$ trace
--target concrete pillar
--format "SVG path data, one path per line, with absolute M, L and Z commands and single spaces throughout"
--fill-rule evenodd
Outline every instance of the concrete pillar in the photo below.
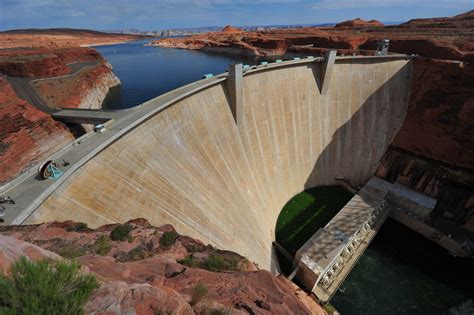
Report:
M 239 125 L 242 123 L 243 109 L 242 107 L 243 103 L 243 94 L 242 90 L 243 78 L 242 64 L 233 64 L 229 66 L 229 72 L 228 76 L 227 85 L 229 99 L 231 110 L 235 120 L 236 124 Z
M 325 95 L 326 94 L 329 87 L 330 81 L 337 52 L 336 50 L 331 50 L 327 52 L 326 51 L 324 64 L 322 65 L 321 78 L 321 95 Z

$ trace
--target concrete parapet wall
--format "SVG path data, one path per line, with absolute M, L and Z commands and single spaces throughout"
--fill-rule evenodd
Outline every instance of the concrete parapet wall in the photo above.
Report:
M 374 173 L 378 162 L 401 125 L 406 111 L 411 72 L 411 61 L 403 59 L 344 58 L 336 61 L 326 95 L 320 96 L 320 64 L 312 63 L 289 65 L 246 74 L 243 79 L 242 122 L 237 127 L 229 105 L 224 82 L 211 86 L 164 109 L 128 132 L 90 160 L 72 175 L 27 219 L 27 223 L 69 219 L 86 222 L 92 226 L 144 217 L 156 225 L 172 223 L 180 233 L 192 236 L 219 247 L 236 251 L 267 269 L 278 270 L 272 252 L 275 224 L 282 207 L 295 194 L 305 189 L 319 185 L 336 184 L 335 177 L 343 177 L 351 180 L 353 184 L 364 184 Z

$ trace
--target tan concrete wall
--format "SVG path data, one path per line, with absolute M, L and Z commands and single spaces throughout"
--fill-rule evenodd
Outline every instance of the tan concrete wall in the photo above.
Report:
M 220 248 L 234 250 L 258 263 L 260 267 L 275 270 L 271 252 L 275 226 L 280 210 L 291 197 L 306 188 L 335 183 L 335 176 L 344 176 L 356 184 L 364 184 L 375 171 L 377 163 L 401 125 L 406 110 L 411 71 L 411 62 L 403 60 L 364 60 L 336 60 L 328 94 L 322 97 L 319 92 L 320 64 L 290 66 L 244 76 L 243 123 L 237 128 L 228 104 L 223 84 L 211 87 L 170 106 L 125 135 L 89 161 L 70 178 L 28 219 L 28 223 L 70 219 L 86 222 L 91 226 L 143 217 L 158 225 L 168 223 L 173 224 L 179 232 L 208 242 Z

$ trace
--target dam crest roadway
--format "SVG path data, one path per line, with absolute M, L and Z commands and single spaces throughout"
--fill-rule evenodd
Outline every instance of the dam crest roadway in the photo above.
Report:
M 6 205 L 4 224 L 31 224 L 55 220 L 72 220 L 84 222 L 92 227 L 142 217 L 157 225 L 167 223 L 174 225 L 179 232 L 221 248 L 231 249 L 245 256 L 267 270 L 280 272 L 273 245 L 276 221 L 283 206 L 293 195 L 312 187 L 337 184 L 337 178 L 348 178 L 355 186 L 363 186 L 373 177 L 379 161 L 401 126 L 406 113 L 412 73 L 412 56 L 394 54 L 382 56 L 337 56 L 333 53 L 323 58 L 307 58 L 267 64 L 247 69 L 234 65 L 229 72 L 195 82 L 162 95 L 131 109 L 116 111 L 57 112 L 57 119 L 88 119 L 94 115 L 105 127 L 104 132 L 89 132 L 52 156 L 49 160 L 70 162 L 65 166 L 59 166 L 64 175 L 55 180 L 37 178 L 37 167 L 33 167 L 15 180 L 0 188 L 0 196 L 11 196 L 15 203 Z

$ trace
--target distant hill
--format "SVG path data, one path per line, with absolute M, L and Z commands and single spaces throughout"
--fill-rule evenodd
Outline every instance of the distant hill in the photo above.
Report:
M 84 36 L 98 36 L 102 37 L 104 36 L 119 35 L 123 35 L 118 33 L 106 33 L 98 31 L 86 29 L 57 28 L 41 29 L 33 28 L 28 29 L 17 29 L 4 31 L 0 32 L 0 33 L 5 34 L 15 34 L 38 35 L 61 35 Z
M 474 10 L 471 11 L 451 17 L 428 18 L 412 19 L 405 23 L 401 24 L 401 26 L 406 27 L 413 27 L 430 28 L 434 27 L 441 28 L 474 28 Z

